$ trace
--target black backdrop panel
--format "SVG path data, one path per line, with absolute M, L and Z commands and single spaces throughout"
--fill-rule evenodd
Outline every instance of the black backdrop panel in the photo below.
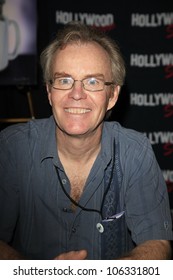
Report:
M 151 142 L 168 187 L 171 209 L 173 209 L 173 1 L 146 1 L 142 3 L 138 1 L 114 1 L 114 5 L 108 1 L 99 5 L 95 9 L 91 5 L 82 3 L 74 6 L 74 2 L 64 3 L 53 0 L 50 5 L 46 4 L 44 18 L 48 31 L 47 42 L 54 37 L 59 27 L 72 20 L 77 20 L 96 27 L 106 31 L 117 41 L 124 55 L 127 69 L 126 83 L 122 89 L 119 100 L 113 111 L 111 119 L 120 121 L 124 126 L 133 128 L 146 134 Z

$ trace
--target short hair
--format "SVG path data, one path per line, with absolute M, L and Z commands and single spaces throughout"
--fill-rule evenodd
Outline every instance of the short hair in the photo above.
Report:
M 70 22 L 63 26 L 63 28 L 59 29 L 54 40 L 43 50 L 40 56 L 40 61 L 43 73 L 43 78 L 45 83 L 48 83 L 52 78 L 53 73 L 52 73 L 54 57 L 56 55 L 57 51 L 62 49 L 69 44 L 80 43 L 90 43 L 95 42 L 99 44 L 107 53 L 110 59 L 112 76 L 113 81 L 118 85 L 121 86 L 124 84 L 125 76 L 125 63 L 122 54 L 118 45 L 113 39 L 104 32 L 94 27 L 86 25 L 82 23 L 77 21 L 72 21 L 74 22 Z

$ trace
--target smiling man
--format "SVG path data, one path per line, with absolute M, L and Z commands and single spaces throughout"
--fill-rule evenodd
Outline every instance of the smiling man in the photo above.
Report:
M 25 124 L 20 124 L 9 127 L 1 132 L 0 139 L 0 259 L 7 259 L 115 259 L 171 259 L 171 252 L 170 241 L 173 237 L 172 226 L 167 189 L 160 169 L 148 139 L 142 134 L 136 131 L 124 128 L 117 122 L 106 121 L 106 117 L 116 103 L 125 78 L 125 67 L 121 53 L 117 45 L 111 38 L 97 30 L 77 22 L 71 22 L 59 31 L 56 37 L 41 54 L 41 63 L 49 101 L 53 113 L 50 118 L 31 121 Z
M 67 134 L 77 136 L 89 136 L 95 139 L 97 134 L 99 140 L 106 111 L 111 109 L 114 105 L 118 97 L 120 86 L 115 84 L 112 80 L 112 75 L 110 69 L 111 66 L 109 57 L 105 50 L 99 47 L 97 43 L 79 44 L 81 43 L 75 44 L 66 45 L 68 46 L 56 53 L 53 69 L 54 75 L 50 82 L 51 85 L 47 85 L 49 101 L 52 107 L 57 126 L 58 131 L 57 135 L 64 138 Z M 98 62 L 98 57 L 102 58 Z

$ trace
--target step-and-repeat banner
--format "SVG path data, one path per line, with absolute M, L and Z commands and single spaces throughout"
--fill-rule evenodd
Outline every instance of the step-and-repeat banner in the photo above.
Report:
M 127 71 L 126 83 L 122 89 L 119 100 L 113 111 L 111 119 L 120 121 L 122 125 L 142 132 L 146 134 L 150 140 L 167 184 L 172 212 L 173 214 L 173 0 L 147 1 L 140 4 L 138 0 L 128 1 L 123 0 L 117 1 L 112 5 L 112 1 L 98 4 L 93 7 L 90 3 L 84 2 L 74 6 L 74 2 L 67 3 L 53 0 L 48 4 L 44 4 L 44 10 L 40 28 L 44 31 L 44 26 L 47 31 L 46 36 L 48 41 L 55 36 L 57 29 L 73 19 L 106 31 L 117 41 L 122 51 L 126 63 Z

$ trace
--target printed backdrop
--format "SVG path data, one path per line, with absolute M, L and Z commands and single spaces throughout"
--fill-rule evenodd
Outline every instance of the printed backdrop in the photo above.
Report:
M 125 84 L 122 89 L 119 100 L 114 109 L 111 119 L 116 120 L 126 127 L 133 128 L 146 134 L 150 140 L 167 184 L 172 212 L 173 214 L 173 0 L 147 0 L 143 2 L 136 0 L 126 1 L 128 0 L 114 1 L 108 1 L 94 5 L 88 1 L 79 3 L 53 0 L 49 1 L 35 0 L 38 5 L 38 32 L 37 36 L 38 42 L 38 54 L 56 34 L 58 28 L 63 25 L 72 20 L 80 21 L 106 31 L 117 41 L 123 53 L 127 69 L 127 76 Z M 6 88 L 0 86 L 0 112 L 2 118 L 7 112 L 19 114 L 27 110 L 22 98 L 20 99 L 17 94 L 18 89 Z M 38 75 L 37 88 L 30 91 L 36 92 L 33 94 L 34 106 L 36 117 L 44 117 L 50 114 L 50 109 L 48 106 L 47 97 L 43 93 L 42 80 L 39 66 L 38 68 Z M 8 101 L 4 106 L 5 100 Z
M 114 109 L 111 119 L 120 121 L 124 126 L 133 128 L 146 134 L 150 140 L 167 184 L 172 212 L 173 214 L 173 0 L 161 1 L 146 1 L 142 4 L 137 1 L 115 1 L 112 8 L 112 1 L 101 4 L 95 8 L 88 4 L 82 4 L 75 7 L 73 2 L 67 5 L 54 0 L 51 5 L 47 5 L 45 14 L 48 31 L 48 40 L 55 36 L 57 29 L 61 26 L 72 20 L 80 21 L 106 31 L 117 41 L 123 53 L 127 69 L 127 74 L 125 86 L 123 88 L 118 102 Z

